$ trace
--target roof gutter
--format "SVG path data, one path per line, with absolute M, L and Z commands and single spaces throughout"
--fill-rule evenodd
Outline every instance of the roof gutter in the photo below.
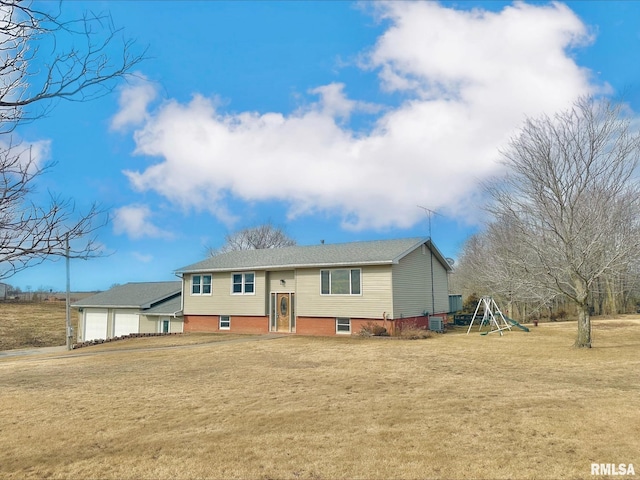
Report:
M 174 272 L 176 276 L 180 275 L 196 273 L 227 272 L 234 272 L 258 270 L 284 270 L 304 268 L 342 267 L 357 266 L 389 265 L 398 263 L 397 259 L 392 260 L 376 261 L 346 262 L 329 263 L 307 264 L 268 265 L 241 266 L 237 267 L 202 268 L 191 270 L 182 270 Z

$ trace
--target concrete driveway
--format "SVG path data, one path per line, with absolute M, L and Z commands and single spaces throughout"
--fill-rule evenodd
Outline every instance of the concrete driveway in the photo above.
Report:
M 22 356 L 27 356 L 44 354 L 59 353 L 66 352 L 67 350 L 66 346 L 58 346 L 54 347 L 45 347 L 37 348 L 19 349 L 4 351 L 0 351 L 0 358 Z
M 214 342 L 209 342 L 192 344 L 148 347 L 143 345 L 135 348 L 92 351 L 91 347 L 86 347 L 81 349 L 67 350 L 66 346 L 46 347 L 10 350 L 6 351 L 0 351 L 0 359 L 16 357 L 30 357 L 49 354 L 57 354 L 69 358 L 83 356 L 89 356 L 105 354 L 117 354 L 125 352 L 138 351 L 148 351 L 174 349 L 191 349 L 219 345 L 259 341 L 269 340 L 288 337 L 284 334 L 271 333 L 255 336 L 248 336 L 244 338 L 235 338 L 227 340 L 221 340 Z M 50 358 L 60 358 L 60 356 L 51 356 Z

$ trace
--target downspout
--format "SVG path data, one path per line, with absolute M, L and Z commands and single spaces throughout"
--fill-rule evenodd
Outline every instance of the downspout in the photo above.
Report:
M 174 273 L 174 275 L 181 279 L 181 297 L 180 312 L 181 310 L 184 314 L 184 280 L 182 274 L 180 274 Z M 175 318 L 175 314 L 179 312 L 175 312 L 174 314 L 174 318 Z
M 185 299 L 184 290 L 184 279 L 182 274 L 179 274 L 175 273 L 176 276 L 181 279 L 181 294 L 180 301 L 181 299 L 180 307 L 180 311 L 181 311 L 183 315 L 182 328 L 182 332 L 183 334 L 185 329 L 184 314 L 184 297 Z M 174 312 L 174 318 L 176 318 L 178 312 Z

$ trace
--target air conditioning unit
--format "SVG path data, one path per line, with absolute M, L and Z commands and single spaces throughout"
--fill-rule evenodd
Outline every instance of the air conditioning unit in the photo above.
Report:
M 429 318 L 429 330 L 434 331 L 439 333 L 443 333 L 444 331 L 444 323 L 442 318 L 438 317 L 431 317 L 433 318 Z

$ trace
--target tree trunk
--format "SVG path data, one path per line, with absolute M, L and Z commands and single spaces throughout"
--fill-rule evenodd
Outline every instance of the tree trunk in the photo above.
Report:
M 607 292 L 609 300 L 610 308 L 610 314 L 613 315 L 620 313 L 618 304 L 619 302 L 619 296 L 617 293 L 618 287 L 616 278 L 609 278 L 607 281 Z
M 582 348 L 591 348 L 591 327 L 589 306 L 587 302 L 585 302 L 578 306 L 578 332 L 575 344 L 575 347 Z
M 577 337 L 575 343 L 575 347 L 580 348 L 591 348 L 591 329 L 590 314 L 589 289 L 587 284 L 583 279 L 574 277 L 573 281 L 576 294 L 575 300 L 578 311 L 578 328 Z

